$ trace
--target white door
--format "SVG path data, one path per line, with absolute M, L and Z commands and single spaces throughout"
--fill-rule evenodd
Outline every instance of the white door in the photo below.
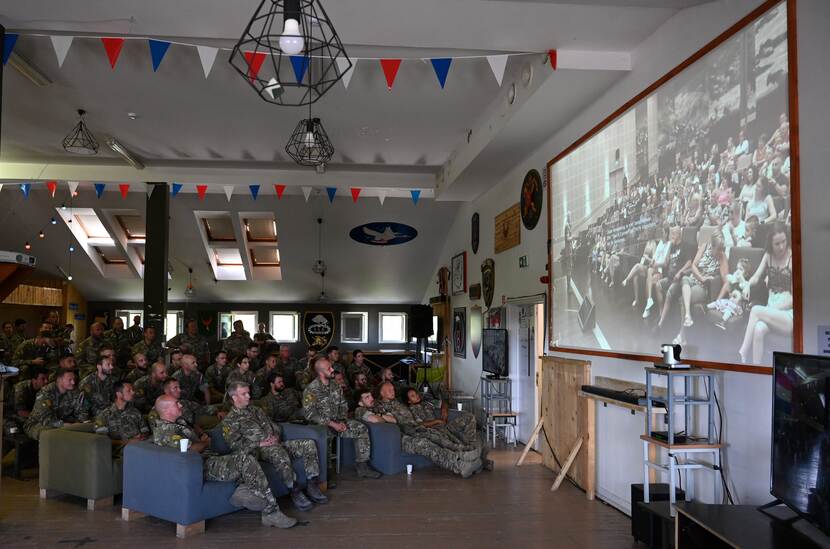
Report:
M 520 444 L 525 444 L 529 439 L 538 419 L 538 410 L 536 384 L 537 344 L 537 314 L 541 309 L 541 305 L 533 304 L 511 306 L 510 315 L 510 326 L 512 330 L 510 341 L 512 349 L 510 353 L 513 358 L 510 376 L 512 380 L 513 390 L 513 411 L 518 413 L 517 422 L 517 438 Z M 538 449 L 538 439 L 533 448 Z

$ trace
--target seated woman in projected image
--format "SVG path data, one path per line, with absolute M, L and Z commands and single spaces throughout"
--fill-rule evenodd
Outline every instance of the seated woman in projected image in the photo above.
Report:
M 636 307 L 640 299 L 640 279 L 645 279 L 646 288 L 647 302 L 652 300 L 652 286 L 660 279 L 655 277 L 655 273 L 659 274 L 659 270 L 664 265 L 670 244 L 668 239 L 669 231 L 668 226 L 664 226 L 661 232 L 662 238 L 650 241 L 647 243 L 640 262 L 634 265 L 622 283 L 623 288 L 633 282 L 634 300 L 631 307 Z
M 750 361 L 754 364 L 760 364 L 763 358 L 766 336 L 770 333 L 791 337 L 793 330 L 793 306 L 792 285 L 793 281 L 792 262 L 792 252 L 789 227 L 781 223 L 775 223 L 769 235 L 766 251 L 756 271 L 749 281 L 751 288 L 755 286 L 765 277 L 769 293 L 766 305 L 756 305 L 751 308 L 744 338 L 739 351 L 741 362 L 746 363 Z
M 775 206 L 772 198 L 768 191 L 768 179 L 761 175 L 756 182 L 754 195 L 752 199 L 747 203 L 746 208 L 745 218 L 748 219 L 752 216 L 756 216 L 761 224 L 775 222 L 777 214 Z

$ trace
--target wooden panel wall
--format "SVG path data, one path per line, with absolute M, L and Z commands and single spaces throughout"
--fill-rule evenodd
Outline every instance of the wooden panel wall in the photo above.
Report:
M 2 302 L 8 304 L 25 305 L 44 306 L 60 308 L 63 304 L 63 291 L 59 288 L 19 284 Z

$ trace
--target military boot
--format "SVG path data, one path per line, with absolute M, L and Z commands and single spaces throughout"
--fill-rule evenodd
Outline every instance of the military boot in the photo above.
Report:
M 473 461 L 480 460 L 481 456 L 480 450 L 476 449 L 474 450 L 470 450 L 462 452 L 460 457 L 464 461 Z
M 297 520 L 284 514 L 278 508 L 276 510 L 268 514 L 263 514 L 261 520 L 264 526 L 276 527 L 285 529 L 290 528 L 297 524 Z
M 366 462 L 359 462 L 355 464 L 356 471 L 358 476 L 364 478 L 378 479 L 383 475 L 374 469 Z
M 290 496 L 293 503 L 296 508 L 300 511 L 307 511 L 313 508 L 313 504 L 306 496 L 298 485 L 294 484 L 291 489 Z
M 459 462 L 458 472 L 462 478 L 466 479 L 470 477 L 474 474 L 481 468 L 482 464 L 479 458 L 475 461 L 470 462 L 462 461 Z
M 232 505 L 254 511 L 261 511 L 266 508 L 267 504 L 265 499 L 256 495 L 248 488 L 244 486 L 239 486 L 235 491 L 229 500 Z
M 316 477 L 312 479 L 309 479 L 307 484 L 306 491 L 308 498 L 312 501 L 317 504 L 323 504 L 328 502 L 328 499 L 326 495 L 322 493 L 320 489 L 319 478 Z

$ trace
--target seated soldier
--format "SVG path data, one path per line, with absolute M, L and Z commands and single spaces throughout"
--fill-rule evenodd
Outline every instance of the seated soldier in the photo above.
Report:
M 84 401 L 84 394 L 75 388 L 76 380 L 74 371 L 62 370 L 58 374 L 54 383 L 47 384 L 38 392 L 34 406 L 29 416 L 24 423 L 24 432 L 31 438 L 38 441 L 41 431 L 89 421 L 88 408 Z
M 245 355 L 247 347 L 252 341 L 241 320 L 236 320 L 233 324 L 233 333 L 224 340 L 222 349 L 227 352 L 230 359 L 234 360 L 239 357 Z
M 166 366 L 163 362 L 156 362 L 149 368 L 150 373 L 138 379 L 134 384 L 135 394 L 134 404 L 142 413 L 146 414 L 150 412 L 157 398 L 164 393 L 164 383 L 168 376 Z
M 100 355 L 100 350 L 103 345 L 109 341 L 104 337 L 105 327 L 102 322 L 94 322 L 90 327 L 90 335 L 78 344 L 76 354 L 81 372 L 80 374 L 82 378 L 95 369 L 97 360 Z
M 448 404 L 443 400 L 439 411 L 432 403 L 423 400 L 420 393 L 414 387 L 408 387 L 404 393 L 404 398 L 416 422 L 423 427 L 444 430 L 449 432 L 459 439 L 470 445 L 482 446 L 477 427 L 475 418 L 471 412 L 459 412 L 452 421 L 448 420 Z
M 312 347 L 307 347 L 306 356 L 300 363 L 295 373 L 295 387 L 298 391 L 302 392 L 305 388 L 316 376 L 313 369 L 313 360 L 316 358 L 317 354 L 316 350 Z
M 36 400 L 37 394 L 48 382 L 48 376 L 46 368 L 41 366 L 35 366 L 30 371 L 32 375 L 31 379 L 18 382 L 14 385 L 13 410 L 14 414 L 21 426 L 26 418 L 28 418 L 33 409 Z M 6 384 L 9 384 L 7 380 Z
M 233 406 L 222 423 L 222 431 L 225 439 L 233 451 L 250 455 L 258 460 L 267 461 L 274 466 L 283 482 L 289 488 L 292 501 L 298 510 L 305 511 L 312 509 L 312 501 L 316 503 L 325 503 L 329 500 L 319 489 L 319 464 L 317 448 L 313 440 L 305 439 L 282 441 L 282 430 L 277 424 L 270 420 L 260 408 L 250 405 L 250 388 L 244 382 L 232 382 L 228 390 Z M 307 481 L 306 496 L 296 482 L 296 476 L 292 464 L 293 459 L 302 459 Z
M 181 419 L 181 403 L 171 396 L 163 395 L 156 400 L 155 409 L 159 419 L 153 431 L 153 444 L 165 447 L 180 449 L 180 441 L 186 439 L 190 441 L 189 451 L 202 455 L 204 461 L 203 472 L 205 480 L 238 482 L 239 484 L 229 501 L 234 506 L 262 512 L 261 520 L 263 525 L 290 528 L 298 521 L 285 515 L 280 511 L 265 474 L 258 462 L 253 456 L 242 453 L 236 453 L 220 456 L 210 450 L 210 439 L 206 434 L 199 435 Z
M 279 354 L 277 367 L 282 376 L 287 387 L 294 387 L 296 379 L 296 372 L 302 368 L 298 361 L 291 356 L 291 351 L 289 346 L 283 343 L 279 348 Z
M 140 352 L 145 355 L 149 363 L 155 363 L 159 358 L 164 359 L 165 355 L 165 351 L 162 347 L 161 342 L 157 340 L 157 333 L 155 327 L 147 325 L 144 329 L 144 334 L 142 340 L 133 345 L 131 352 L 133 354 Z
M 76 371 L 76 360 L 73 354 L 68 353 L 61 356 L 56 367 L 50 368 L 49 379 L 49 383 L 55 381 L 57 374 L 64 370 Z
M 271 420 L 277 422 L 287 422 L 300 420 L 304 420 L 300 396 L 294 388 L 286 388 L 283 376 L 278 372 L 274 372 L 269 381 L 270 391 L 264 398 L 260 399 L 257 403 Z
M 132 368 L 128 373 L 124 379 L 126 381 L 133 384 L 140 378 L 149 374 L 149 364 L 145 355 L 139 352 L 134 354 L 132 358 Z
M 247 345 L 245 356 L 249 359 L 250 370 L 254 373 L 258 372 L 262 368 L 263 364 L 263 358 L 260 354 L 259 346 L 256 343 L 252 342 Z
M 208 367 L 205 373 L 205 377 L 208 384 L 208 388 L 210 395 L 210 403 L 220 403 L 224 398 L 226 387 L 226 381 L 231 369 L 228 363 L 228 356 L 226 351 L 220 351 L 216 354 L 214 364 Z
M 235 359 L 232 365 L 233 367 L 226 379 L 226 391 L 232 382 L 240 381 L 250 385 L 253 383 L 255 374 L 250 368 L 250 360 L 246 355 Z M 225 400 L 227 400 L 227 393 L 225 396 Z
M 109 407 L 114 399 L 114 388 L 115 380 L 112 375 L 113 365 L 113 357 L 101 355 L 97 360 L 96 370 L 85 377 L 79 384 L 79 388 L 84 394 L 86 404 L 89 409 L 89 417 L 96 417 L 100 412 Z
M 210 404 L 210 394 L 207 383 L 203 374 L 198 369 L 198 365 L 196 357 L 191 354 L 184 354 L 181 358 L 181 368 L 171 375 L 178 380 L 183 400 L 184 399 Z
M 381 369 L 377 382 L 377 386 L 379 386 L 385 382 L 389 382 L 396 386 L 400 383 L 395 379 L 394 373 L 390 367 L 385 367 Z
M 53 367 L 58 361 L 61 354 L 60 349 L 56 347 L 51 336 L 51 324 L 45 323 L 40 326 L 37 337 L 23 341 L 18 345 L 13 354 L 12 365 L 20 369 L 19 380 L 29 379 L 31 377 L 29 372 L 30 368 L 37 366 Z
M 181 398 L 181 392 L 180 385 L 177 379 L 172 377 L 168 377 L 163 384 L 164 395 L 169 396 L 180 402 L 182 411 L 181 416 L 197 433 L 202 434 L 205 429 L 209 429 L 216 425 L 225 414 L 217 405 L 203 405 L 194 401 Z M 158 418 L 154 410 L 151 410 L 147 417 L 148 422 L 152 429 L 157 422 Z
M 365 391 L 372 391 L 372 386 L 370 383 L 370 378 L 366 374 L 362 373 L 357 373 L 354 378 L 353 383 L 355 394 L 356 392 L 359 398 L 359 394 Z
M 365 361 L 365 355 L 363 351 L 359 349 L 355 349 L 352 353 L 353 361 L 348 367 L 348 378 L 350 382 L 355 383 L 357 375 L 361 373 L 365 375 L 367 380 L 372 379 L 372 373 L 370 367 Z
M 125 445 L 136 441 L 145 440 L 150 434 L 150 430 L 146 421 L 140 412 L 133 405 L 134 389 L 131 383 L 118 381 L 114 384 L 115 400 L 112 405 L 99 413 L 95 418 L 96 433 L 108 435 L 112 441 L 114 457 L 120 458 Z
M 357 405 L 352 389 L 347 382 L 345 373 L 341 371 L 335 371 L 334 380 L 340 387 L 347 402 L 348 406 L 348 417 L 352 417 L 353 412 Z
M 329 360 L 330 361 L 335 372 L 346 372 L 346 367 L 341 361 L 341 356 L 340 352 L 339 347 L 333 345 L 326 348 L 326 355 Z
M 173 348 L 168 353 L 170 361 L 169 370 L 170 374 L 173 375 L 181 369 L 181 362 L 184 354 L 180 348 Z
M 396 419 L 393 415 L 389 414 L 376 413 L 375 408 L 375 400 L 371 391 L 367 389 L 360 392 L 359 405 L 356 407 L 354 417 L 359 420 L 371 423 L 396 423 Z
M 251 386 L 251 396 L 255 399 L 259 399 L 270 391 L 269 380 L 277 371 L 278 356 L 275 354 L 270 354 L 265 359 L 263 367 L 255 373 L 253 383 Z

